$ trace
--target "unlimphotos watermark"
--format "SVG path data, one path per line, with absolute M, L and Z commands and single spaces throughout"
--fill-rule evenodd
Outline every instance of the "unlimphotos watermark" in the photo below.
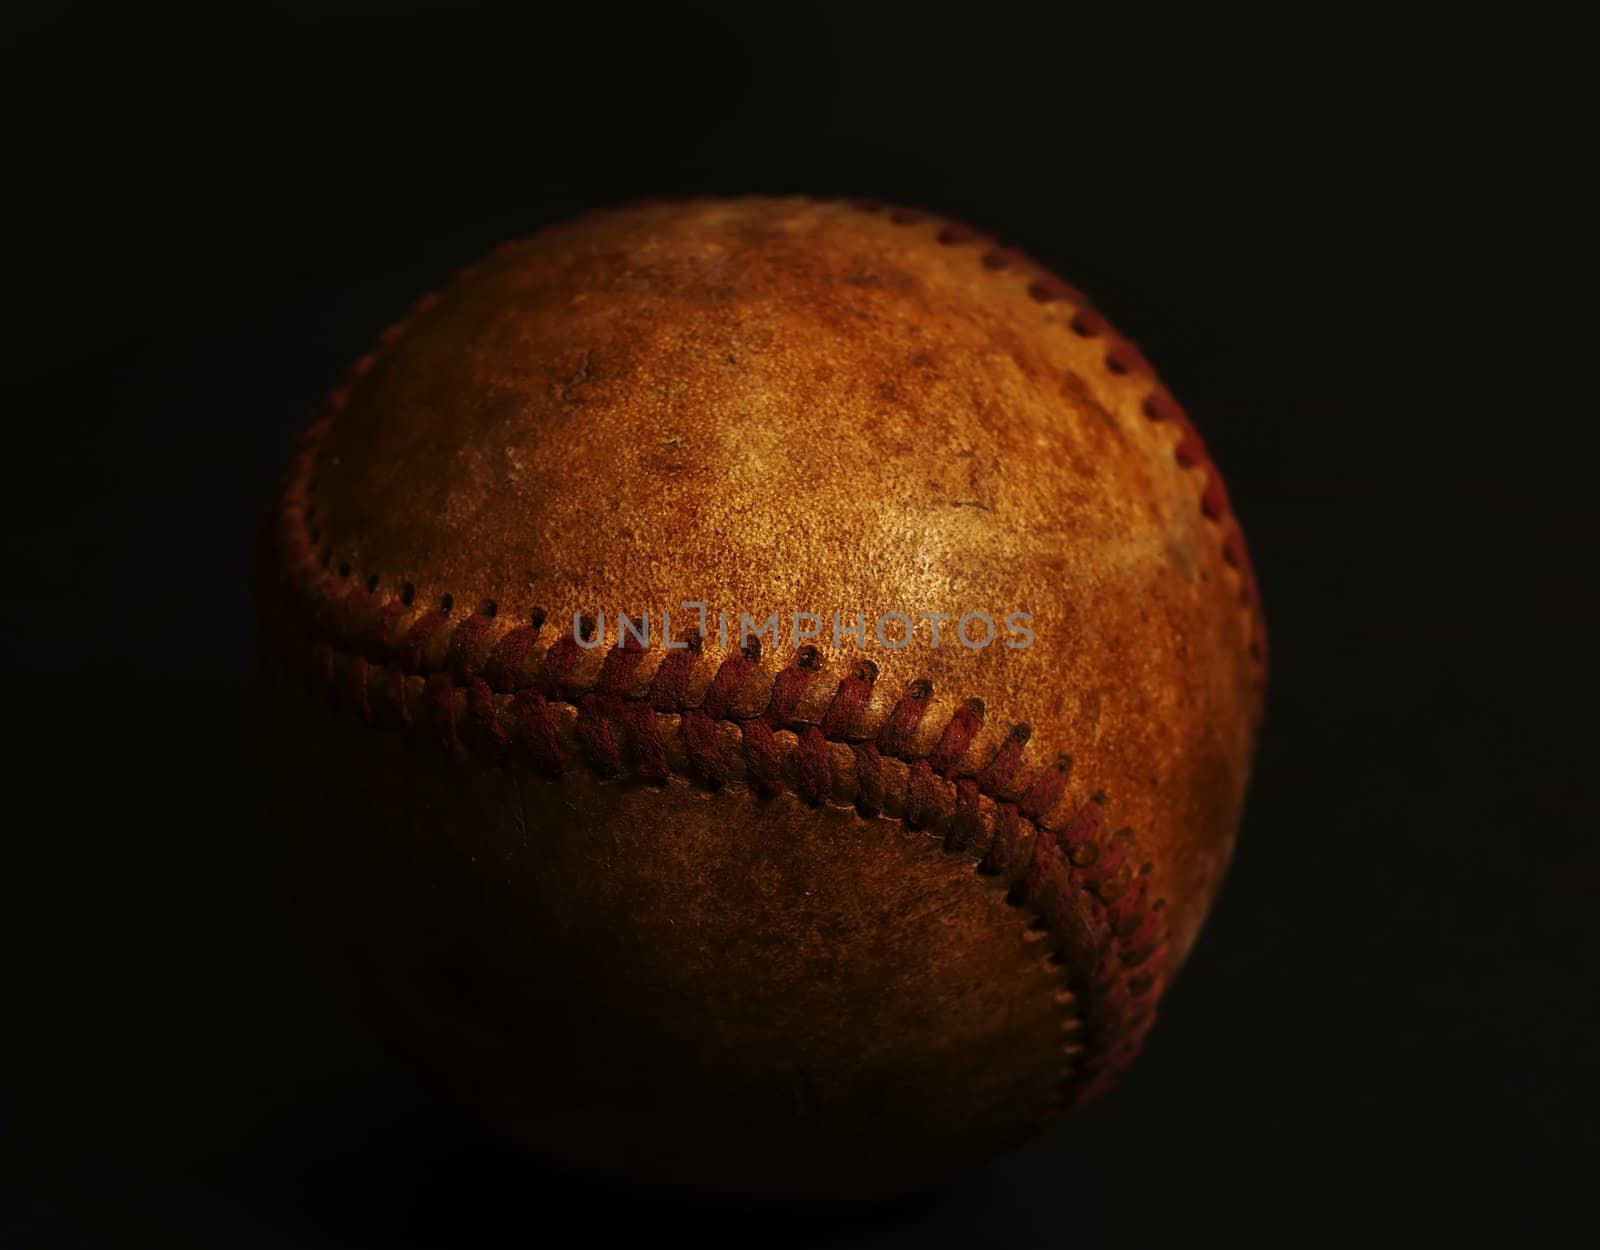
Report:
M 710 640 L 713 623 L 718 644 L 725 649 L 734 638 L 741 650 L 753 642 L 777 649 L 786 641 L 796 649 L 809 641 L 830 638 L 835 649 L 852 639 L 861 650 L 876 645 L 896 651 L 916 644 L 937 647 L 953 645 L 979 650 L 998 644 L 1010 649 L 1025 649 L 1033 645 L 1032 615 L 1024 610 L 998 614 L 977 610 L 964 612 L 891 610 L 879 613 L 874 620 L 861 610 L 848 619 L 839 610 L 827 615 L 813 611 L 773 612 L 760 619 L 743 612 L 717 611 L 715 619 L 704 601 L 681 601 L 677 609 L 689 609 L 696 615 L 699 638 Z M 670 609 L 659 613 L 659 633 L 654 632 L 651 612 L 614 612 L 617 646 L 632 640 L 647 648 L 656 636 L 667 650 L 687 648 L 690 642 L 674 636 Z M 605 611 L 592 614 L 573 613 L 573 637 L 580 646 L 589 649 L 603 646 L 607 636 Z

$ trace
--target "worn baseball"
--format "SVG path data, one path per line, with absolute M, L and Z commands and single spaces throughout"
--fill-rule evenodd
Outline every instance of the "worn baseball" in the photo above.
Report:
M 953 1177 L 1114 1084 L 1147 1038 L 1163 991 L 1191 948 L 1231 855 L 1262 703 L 1265 636 L 1245 544 L 1197 432 L 1143 359 L 1078 293 L 1019 254 L 952 222 L 878 205 L 790 198 L 638 204 L 514 242 L 411 310 L 333 393 L 290 466 L 261 566 L 267 740 L 280 816 L 323 930 L 349 954 L 388 1039 L 508 1133 L 554 1159 L 646 1184 L 765 1196 L 845 1198 L 902 1192 Z

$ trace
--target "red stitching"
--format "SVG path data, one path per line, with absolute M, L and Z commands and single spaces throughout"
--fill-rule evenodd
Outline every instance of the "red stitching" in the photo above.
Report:
M 981 727 L 986 707 L 980 699 L 973 699 L 953 714 L 929 757 L 929 765 L 932 771 L 947 778 L 953 776 L 973 738 Z
M 659 667 L 651 684 L 648 697 L 652 707 L 663 712 L 676 710 L 682 707 L 687 695 L 687 685 L 694 665 L 700 656 L 700 641 L 696 636 L 684 649 L 670 651 Z
M 784 790 L 778 745 L 771 726 L 766 720 L 753 719 L 741 722 L 742 744 L 746 759 L 747 773 L 751 784 L 763 798 L 773 798 Z
M 720 665 L 703 700 L 701 713 L 716 721 L 726 718 L 754 665 L 744 654 L 736 653 L 727 656 Z
M 488 752 L 498 759 L 503 758 L 507 742 L 504 730 L 499 721 L 492 690 L 486 681 L 479 677 L 472 677 L 467 680 L 466 690 L 469 721 L 480 741 L 486 744 Z
M 621 719 L 621 701 L 612 695 L 591 693 L 582 696 L 579 703 L 577 731 L 599 774 L 606 777 L 619 777 L 625 772 L 620 744 L 616 740 L 612 726 Z
M 388 710 L 393 717 L 395 726 L 404 734 L 409 734 L 412 728 L 412 717 L 405 699 L 406 673 L 397 662 L 385 670 L 385 693 Z
M 560 698 L 568 675 L 580 657 L 581 648 L 574 635 L 567 634 L 562 636 L 548 651 L 541 669 L 537 685 L 547 698 Z
M 1102 804 L 1103 796 L 1097 792 L 1090 797 L 1063 829 L 1056 835 L 1071 858 L 1078 860 L 1083 853 L 1096 844 L 1103 822 Z
M 932 823 L 938 812 L 939 789 L 933 770 L 926 759 L 914 761 L 908 776 L 908 785 L 903 820 L 911 829 L 921 829 Z
M 405 638 L 401 655 L 401 662 L 408 671 L 419 671 L 423 666 L 423 653 L 434 636 L 445 624 L 448 618 L 444 612 L 436 612 L 422 615 L 413 625 Z
M 440 671 L 426 678 L 423 704 L 439 734 L 442 745 L 448 757 L 456 761 L 463 761 L 469 756 L 458 732 L 455 713 L 455 693 L 454 684 L 449 673 Z
M 530 626 L 521 626 L 508 631 L 498 642 L 484 668 L 484 676 L 494 690 L 505 694 L 515 690 L 519 684 L 518 677 L 537 639 L 538 631 Z
M 452 630 L 448 653 L 450 669 L 463 679 L 474 672 L 473 662 L 492 623 L 491 618 L 481 615 L 473 615 Z
M 1097 337 L 1108 330 L 1109 325 L 1103 317 L 1091 307 L 1086 306 L 1079 309 L 1069 324 L 1071 329 L 1081 337 Z
M 635 755 L 635 771 L 642 778 L 655 784 L 666 784 L 671 774 L 670 764 L 654 713 L 647 704 L 637 701 L 628 701 L 624 706 L 624 720 Z
M 1080 305 L 1087 303 L 1086 297 L 1074 287 L 1054 275 L 1047 275 L 1033 281 L 1028 288 L 1030 296 L 1040 302 L 1065 301 Z
M 953 852 L 965 851 L 974 841 L 980 830 L 979 803 L 981 788 L 978 780 L 974 778 L 961 778 L 956 781 L 956 810 L 945 839 L 946 850 Z
M 1014 726 L 1001 746 L 979 777 L 979 784 L 987 793 L 998 793 L 1006 788 L 1020 763 L 1023 749 L 1031 737 L 1031 727 L 1020 723 Z
M 1106 366 L 1114 373 L 1122 375 L 1149 372 L 1149 367 L 1142 354 L 1134 344 L 1126 340 L 1122 340 L 1109 350 L 1105 359 Z
M 864 817 L 877 816 L 883 810 L 885 785 L 882 754 L 875 743 L 863 743 L 854 747 L 857 783 L 856 807 Z
M 1059 933 L 1072 933 L 1076 916 L 1070 905 L 1074 898 L 1070 876 L 1065 860 L 1052 838 L 1036 835 L 1026 865 L 1019 880 L 1011 892 L 1016 901 L 1030 903 L 1042 918 L 1047 929 Z M 1104 962 L 1099 953 L 1095 952 L 1092 964 L 1098 969 Z
M 1202 466 L 1206 460 L 1206 450 L 1203 442 L 1199 435 L 1191 429 L 1186 431 L 1174 449 L 1175 459 L 1180 466 L 1187 468 Z
M 1018 803 L 1019 815 L 1038 824 L 1054 808 L 1064 793 L 1071 764 L 1070 756 L 1059 756 L 1048 769 L 1044 770 Z
M 1124 933 L 1119 932 L 1124 939 L 1125 961 L 1133 965 L 1149 967 L 1156 947 L 1163 941 L 1160 908 L 1152 904 L 1146 907 L 1136 922 Z M 1129 899 L 1129 903 L 1143 902 L 1147 899 L 1148 887 L 1145 883 L 1135 897 Z
M 800 700 L 820 660 L 819 654 L 815 648 L 805 648 L 795 662 L 775 677 L 765 717 L 771 727 L 784 727 L 794 720 Z
M 514 696 L 513 705 L 522 741 L 537 766 L 548 775 L 559 778 L 564 772 L 565 759 L 559 744 L 547 701 L 543 694 L 526 688 Z
M 703 710 L 685 711 L 682 722 L 685 746 L 690 760 L 691 770 L 708 789 L 718 790 L 725 784 L 729 773 L 728 765 L 721 753 L 716 719 Z
M 621 696 L 627 694 L 634 674 L 647 654 L 638 640 L 629 638 L 625 644 L 611 648 L 605 656 L 597 683 L 597 689 L 608 695 Z
M 1126 858 L 1126 847 L 1124 839 L 1114 836 L 1105 842 L 1097 845 L 1095 854 L 1084 863 L 1082 876 L 1085 883 L 1103 894 L 1102 887 L 1109 884 L 1122 867 Z M 1125 889 L 1118 897 L 1124 897 L 1128 893 Z M 1117 922 L 1113 916 L 1113 927 Z
M 795 757 L 797 790 L 810 805 L 818 805 L 827 797 L 831 789 L 831 778 L 828 746 L 822 730 L 816 726 L 807 726 L 800 732 Z
M 845 739 L 868 702 L 878 671 L 876 665 L 870 661 L 862 660 L 850 675 L 840 682 L 820 727 L 824 736 L 836 740 Z
M 1023 833 L 1015 805 L 1011 803 L 997 804 L 994 831 L 989 848 L 979 866 L 979 870 L 987 875 L 1009 876 L 1020 861 L 1022 852 Z
M 913 737 L 925 714 L 932 691 L 932 683 L 924 678 L 910 683 L 881 729 L 877 741 L 877 749 L 892 756 L 901 756 L 908 753 Z

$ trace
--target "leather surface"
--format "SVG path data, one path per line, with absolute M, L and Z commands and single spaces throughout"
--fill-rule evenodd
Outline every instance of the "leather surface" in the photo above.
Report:
M 473 621 L 478 655 L 538 613 L 547 637 L 570 631 L 574 613 L 606 613 L 608 642 L 617 643 L 616 612 L 650 613 L 656 635 L 643 674 L 661 664 L 660 611 L 671 608 L 675 635 L 694 620 L 683 600 L 761 620 L 776 611 L 785 627 L 762 656 L 774 668 L 795 662 L 786 626 L 793 611 L 867 616 L 869 646 L 815 637 L 828 690 L 869 657 L 877 678 L 850 740 L 877 733 L 913 682 L 932 683 L 910 757 L 927 753 L 969 700 L 982 700 L 984 720 L 950 776 L 974 775 L 1027 725 L 1015 792 L 1070 755 L 1066 791 L 1039 827 L 1061 829 L 1094 795 L 1162 909 L 1166 973 L 1188 953 L 1232 851 L 1261 699 L 1246 575 L 1225 556 L 1226 524 L 1202 512 L 1208 467 L 1179 464 L 1180 425 L 1149 418 L 1150 373 L 1106 364 L 1119 339 L 1070 298 L 1039 298 L 1040 271 L 952 235 L 946 223 L 800 199 L 637 206 L 549 231 L 506 250 L 414 313 L 340 393 L 306 470 L 304 523 L 330 582 L 369 589 L 397 631 L 431 613 Z M 933 1087 L 970 1093 L 928 1106 L 945 1131 L 889 1114 L 886 1132 L 934 1171 L 1019 1131 L 1038 1113 L 1040 1054 L 1061 1043 L 1058 1007 L 1041 1008 L 1036 961 L 1017 946 L 1026 924 L 962 858 L 909 853 L 907 841 L 851 809 L 754 798 L 736 785 L 713 797 L 681 783 L 632 789 L 575 772 L 510 793 L 504 767 L 469 759 L 427 788 L 437 850 L 453 862 L 472 844 L 501 924 L 467 943 L 482 964 L 548 977 L 542 950 L 586 950 L 619 981 L 582 1009 L 701 1066 L 685 1084 L 715 1098 L 721 1071 L 746 1107 L 767 1105 L 731 1076 L 746 1060 L 780 1068 L 786 1044 L 829 1098 L 835 1149 L 872 1118 L 850 1075 L 863 1056 L 887 1046 L 907 1108 Z M 401 764 L 345 779 L 381 829 L 422 803 L 421 775 Z M 884 612 L 951 612 L 938 649 L 924 620 L 903 649 L 879 646 L 870 622 Z M 953 619 L 976 610 L 995 617 L 1001 636 L 982 650 L 958 645 Z M 341 744 L 312 756 L 310 776 L 340 777 L 357 750 Z M 1031 613 L 1032 646 L 1004 647 L 1004 616 Z M 450 665 L 441 631 L 410 672 Z M 730 651 L 707 639 L 698 692 Z M 465 903 L 439 923 L 468 931 L 478 919 Z M 538 879 L 490 873 L 509 854 Z M 358 842 L 372 864 L 386 864 L 383 838 Z M 803 1005 L 796 1034 L 782 1026 L 787 1001 Z M 346 801 L 336 828 L 362 823 Z M 592 677 L 605 651 L 579 656 Z M 856 858 L 829 856 L 859 838 Z M 599 925 L 611 947 L 582 936 Z

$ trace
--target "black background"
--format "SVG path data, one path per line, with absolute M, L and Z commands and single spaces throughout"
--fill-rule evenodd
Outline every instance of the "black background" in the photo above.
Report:
M 1564 446 L 1582 411 L 1490 399 L 1496 363 L 1546 364 L 1489 287 L 1508 222 L 1483 211 L 1482 190 L 1517 175 L 1493 78 L 1438 73 L 1453 57 L 1439 32 L 1162 15 L 802 8 L 562 13 L 369 4 L 192 15 L 37 6 L 7 15 L 6 90 L 13 311 L 5 567 L 11 727 L 6 1014 L 4 1213 L 24 1246 L 151 1234 L 180 1245 L 521 1245 L 559 1233 L 866 1245 L 1143 1244 L 1185 1236 L 1234 1244 L 1407 1243 L 1547 1219 L 1596 1148 L 1580 1076 L 1595 1043 L 1588 915 L 1600 861 L 1582 832 L 1588 742 L 1555 729 L 1593 671 L 1583 576 L 1591 560 L 1582 464 Z M 1145 1055 L 1114 1095 L 945 1191 L 865 1212 L 808 1214 L 649 1202 L 546 1174 L 439 1103 L 360 1027 L 298 931 L 267 830 L 252 752 L 251 542 L 294 429 L 381 326 L 496 243 L 591 206 L 659 192 L 869 194 L 967 219 L 1082 285 L 1155 362 L 1205 432 L 1253 544 L 1274 647 L 1270 709 L 1235 869 Z

